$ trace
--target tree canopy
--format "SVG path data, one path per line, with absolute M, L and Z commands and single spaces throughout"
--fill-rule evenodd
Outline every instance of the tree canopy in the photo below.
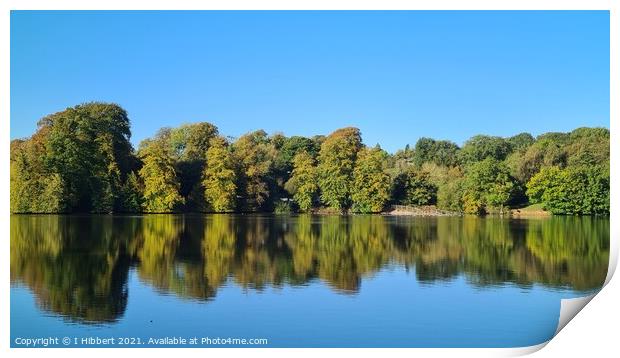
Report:
M 539 203 L 551 213 L 573 215 L 603 215 L 609 213 L 610 132 L 605 128 L 579 128 L 567 133 L 552 132 L 534 136 L 526 132 L 509 137 L 476 135 L 465 142 L 462 148 L 450 141 L 421 137 L 413 147 L 409 145 L 391 155 L 377 146 L 364 145 L 360 129 L 352 127 L 338 129 L 326 136 L 287 136 L 281 133 L 269 134 L 262 130 L 253 131 L 236 138 L 222 136 L 214 124 L 207 122 L 186 123 L 174 128 L 162 128 L 152 137 L 141 142 L 137 151 L 130 144 L 130 122 L 127 112 L 116 104 L 92 101 L 41 118 L 32 137 L 12 140 L 10 149 L 11 213 L 50 213 L 177 212 L 290 211 L 313 212 L 317 211 L 370 213 L 383 211 L 391 204 L 416 206 L 435 205 L 441 209 L 470 214 L 501 213 L 510 207 Z
M 374 213 L 382 211 L 387 204 L 390 198 L 390 178 L 384 169 L 388 154 L 378 146 L 373 148 L 365 148 L 361 149 L 358 155 L 353 173 L 353 184 L 351 197 L 354 211 L 362 213 Z
M 134 163 L 133 151 L 130 141 L 130 124 L 126 111 L 116 104 L 94 102 L 76 106 L 44 117 L 39 121 L 37 131 L 30 139 L 12 145 L 12 181 L 15 192 L 12 198 L 12 212 L 95 212 L 108 213 L 120 209 L 120 189 Z
M 316 198 L 318 193 L 317 172 L 315 165 L 315 161 L 313 157 L 310 153 L 303 151 L 294 156 L 292 175 L 287 184 L 289 192 L 293 194 L 294 199 L 301 212 L 306 212 L 310 211 L 317 201 Z
M 224 138 L 217 137 L 211 140 L 210 148 L 206 151 L 207 161 L 203 175 L 204 197 L 206 201 L 206 205 L 211 211 L 220 212 L 227 212 L 234 211 L 236 207 L 237 181 L 238 176 L 233 157 Z
M 165 213 L 178 211 L 184 203 L 184 198 L 179 194 L 180 185 L 174 165 L 173 155 L 170 147 L 166 146 L 165 142 L 158 140 L 142 142 L 139 154 L 142 164 L 139 174 L 144 184 L 143 199 L 143 203 L 142 207 L 145 212 L 159 213 Z
M 331 208 L 338 210 L 345 210 L 349 208 L 351 204 L 351 195 L 353 179 L 353 172 L 358 151 L 362 148 L 361 132 L 356 128 L 348 127 L 336 131 L 330 134 L 322 144 L 318 158 L 318 165 L 319 185 L 321 192 L 321 199 L 324 204 Z

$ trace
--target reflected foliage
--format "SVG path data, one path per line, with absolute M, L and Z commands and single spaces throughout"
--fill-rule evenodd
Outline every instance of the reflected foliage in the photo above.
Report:
M 127 305 L 129 272 L 134 269 L 138 279 L 162 294 L 203 301 L 214 300 L 219 289 L 226 285 L 235 285 L 247 290 L 263 290 L 273 287 L 302 286 L 319 281 L 341 294 L 357 294 L 362 288 L 363 280 L 389 267 L 413 271 L 418 282 L 430 284 L 463 276 L 470 284 L 482 288 L 515 284 L 527 289 L 535 284 L 557 289 L 588 291 L 600 288 L 606 276 L 609 254 L 609 219 L 593 217 L 558 217 L 524 220 L 495 218 L 456 217 L 418 218 L 363 215 L 349 216 L 169 215 L 142 216 L 11 216 L 11 283 L 28 287 L 33 293 L 41 309 L 77 322 L 88 323 L 114 322 L 122 316 Z
M 122 315 L 126 307 L 128 294 L 127 283 L 130 261 L 128 247 L 136 234 L 137 222 L 114 217 L 23 216 L 11 216 L 11 259 L 10 264 L 11 282 L 19 281 L 27 286 L 33 291 L 39 306 L 43 309 L 71 319 L 87 322 L 105 322 L 114 321 Z

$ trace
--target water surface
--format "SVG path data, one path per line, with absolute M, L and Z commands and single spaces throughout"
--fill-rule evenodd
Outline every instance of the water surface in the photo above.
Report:
M 556 330 L 561 299 L 584 296 L 601 288 L 607 272 L 609 244 L 609 220 L 604 218 L 568 217 L 525 219 L 458 217 L 316 216 L 200 215 L 92 216 L 12 215 L 11 226 L 11 345 L 17 348 L 16 338 L 71 337 L 71 348 L 78 337 L 125 337 L 146 346 L 149 338 L 178 337 L 256 339 L 268 339 L 268 347 L 509 347 L 534 345 L 548 340 Z M 201 344 L 197 346 L 235 346 Z

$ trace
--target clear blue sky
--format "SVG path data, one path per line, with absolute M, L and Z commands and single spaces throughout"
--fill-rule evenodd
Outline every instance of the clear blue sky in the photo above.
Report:
M 391 153 L 423 136 L 453 140 L 459 144 L 477 133 L 507 136 L 526 131 L 536 135 L 547 131 L 567 131 L 580 126 L 609 126 L 609 12 L 491 12 L 269 12 L 12 12 L 11 16 L 11 138 L 31 136 L 40 117 L 86 101 L 108 101 L 120 104 L 128 111 L 132 124 L 132 141 L 135 145 L 163 126 L 176 126 L 184 122 L 207 121 L 217 124 L 222 134 L 236 136 L 261 127 L 269 133 L 280 131 L 287 135 L 326 134 L 344 125 L 360 127 L 366 145 L 379 143 Z

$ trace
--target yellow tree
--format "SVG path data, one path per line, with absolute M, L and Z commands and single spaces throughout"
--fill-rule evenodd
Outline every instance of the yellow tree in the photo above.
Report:
M 207 163 L 204 170 L 202 183 L 205 189 L 205 198 L 210 209 L 217 212 L 229 212 L 235 210 L 237 184 L 236 186 L 237 175 L 235 171 L 233 159 L 231 154 L 227 147 L 226 141 L 220 137 L 216 137 L 210 141 L 210 146 L 206 153 L 207 157 Z
M 355 211 L 365 213 L 373 213 L 382 211 L 390 197 L 390 177 L 384 170 L 383 166 L 387 159 L 387 153 L 378 146 L 374 148 L 364 148 L 359 152 L 353 174 L 354 179 L 352 193 L 353 207 Z
M 317 178 L 315 164 L 315 162 L 311 155 L 304 151 L 302 151 L 295 156 L 293 160 L 293 166 L 292 175 L 287 186 L 295 188 L 293 197 L 301 212 L 306 212 L 311 209 L 318 191 Z
M 361 134 L 358 128 L 347 127 L 337 130 L 328 136 L 322 144 L 319 156 L 318 175 L 319 179 L 318 181 L 321 192 L 321 201 L 333 209 L 342 210 L 348 209 L 351 203 L 351 189 L 353 178 L 353 171 L 357 154 L 361 146 Z
M 159 140 L 144 141 L 138 154 L 144 164 L 138 173 L 144 184 L 143 205 L 143 211 L 148 212 L 161 213 L 177 211 L 184 202 L 183 198 L 179 192 L 179 182 L 175 171 L 173 158 L 169 147 Z

